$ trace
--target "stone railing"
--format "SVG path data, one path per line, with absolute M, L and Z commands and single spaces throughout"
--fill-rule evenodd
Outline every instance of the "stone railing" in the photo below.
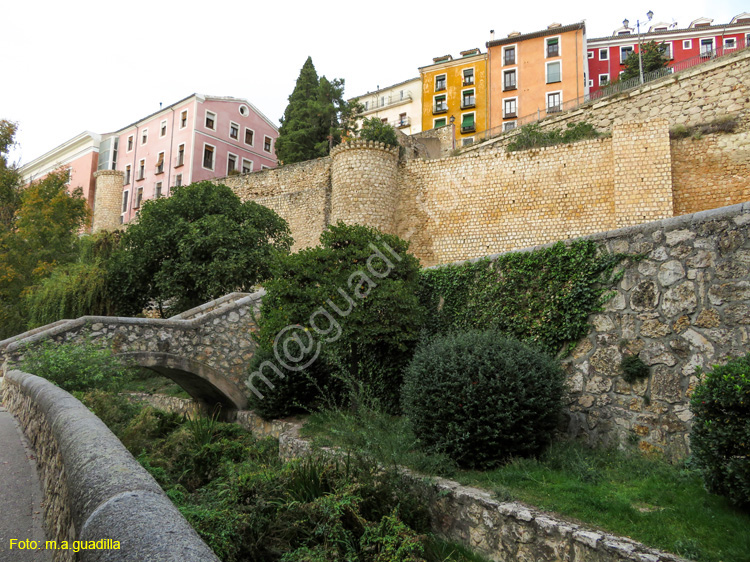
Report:
M 3 400 L 8 410 L 18 418 L 26 436 L 36 453 L 44 495 L 44 519 L 46 535 L 58 545 L 52 556 L 55 562 L 89 561 L 138 562 L 150 560 L 164 562 L 215 562 L 219 560 L 183 517 L 156 482 L 101 421 L 73 396 L 42 378 L 18 371 L 11 371 L 4 377 Z M 60 548 L 66 540 L 69 548 Z M 82 547 L 76 555 L 74 547 Z

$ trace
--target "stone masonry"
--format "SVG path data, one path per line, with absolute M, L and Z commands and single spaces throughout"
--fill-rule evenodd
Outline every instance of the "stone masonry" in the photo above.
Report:
M 120 219 L 123 194 L 124 173 L 122 171 L 108 170 L 102 170 L 94 173 L 96 184 L 94 203 L 94 209 L 92 225 L 92 232 L 95 233 L 104 230 L 116 230 L 122 228 Z

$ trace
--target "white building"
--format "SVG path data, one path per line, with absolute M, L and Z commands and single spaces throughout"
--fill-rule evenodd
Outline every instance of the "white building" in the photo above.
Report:
M 421 132 L 422 109 L 421 90 L 421 79 L 418 77 L 350 99 L 349 102 L 357 98 L 364 107 L 361 119 L 376 117 L 409 135 Z

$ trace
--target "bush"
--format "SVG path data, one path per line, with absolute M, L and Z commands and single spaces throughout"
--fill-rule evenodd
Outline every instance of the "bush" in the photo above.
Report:
M 712 371 L 707 372 L 693 394 L 691 400 L 691 408 L 695 416 L 691 436 L 691 447 L 695 460 L 702 470 L 707 489 L 712 492 L 727 496 L 735 505 L 750 507 L 750 353 L 744 357 L 733 360 L 722 366 L 715 366 Z
M 564 374 L 555 360 L 539 351 L 513 339 L 508 339 L 493 331 L 471 331 L 440 336 L 418 349 L 406 372 L 403 393 L 403 408 L 413 426 L 416 435 L 429 451 L 447 454 L 461 466 L 468 468 L 490 468 L 511 457 L 537 455 L 548 445 L 557 422 L 564 385 Z
M 648 377 L 650 373 L 650 370 L 647 364 L 636 355 L 625 355 L 621 361 L 620 366 L 623 375 L 623 379 L 628 383 L 633 384 L 638 380 L 644 379 Z
M 395 130 L 391 125 L 384 123 L 377 117 L 374 117 L 363 120 L 359 134 L 360 138 L 368 141 L 381 142 L 388 146 L 399 146 Z
M 521 127 L 507 146 L 507 151 L 515 151 L 576 142 L 582 140 L 596 138 L 601 135 L 590 123 L 584 122 L 578 123 L 568 123 L 566 129 L 541 129 L 540 124 L 534 123 Z
M 257 336 L 259 351 L 251 373 L 266 359 L 282 372 L 283 379 L 266 367 L 263 373 L 275 387 L 270 388 L 254 375 L 247 381 L 264 396 L 250 395 L 251 407 L 267 418 L 282 416 L 304 408 L 313 408 L 320 397 L 347 402 L 350 395 L 371 392 L 375 400 L 388 411 L 397 410 L 403 370 L 419 337 L 422 315 L 417 293 L 419 261 L 407 253 L 408 244 L 396 236 L 383 234 L 370 227 L 340 224 L 328 226 L 321 236 L 321 246 L 304 250 L 284 258 L 267 284 Z
M 116 392 L 129 378 L 129 369 L 123 362 L 112 354 L 111 350 L 99 348 L 89 342 L 81 344 L 73 343 L 59 343 L 47 342 L 26 352 L 20 366 L 26 372 L 45 378 L 69 392 L 78 391 L 87 391 L 96 389 Z

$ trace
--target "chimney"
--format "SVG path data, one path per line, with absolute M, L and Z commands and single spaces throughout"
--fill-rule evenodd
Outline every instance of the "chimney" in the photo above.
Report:
M 494 30 L 490 30 L 490 41 L 494 41 L 495 33 L 495 31 Z
M 513 37 L 517 37 L 521 35 L 521 32 L 517 31 L 514 31 L 508 34 L 509 39 L 510 38 Z
M 562 24 L 560 23 L 554 22 L 549 25 L 548 25 L 547 29 L 553 29 L 562 27 Z

